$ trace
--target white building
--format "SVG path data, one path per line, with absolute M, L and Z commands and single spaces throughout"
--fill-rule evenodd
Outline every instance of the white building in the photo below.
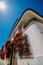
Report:
M 16 31 L 17 33 L 20 29 L 22 27 L 24 31 L 23 32 L 23 36 L 25 33 L 28 37 L 28 42 L 31 46 L 31 50 L 33 53 L 33 58 L 29 59 L 31 58 L 25 59 L 23 59 L 17 58 L 17 64 L 20 65 L 43 65 L 43 17 L 38 14 L 34 11 L 30 9 L 29 9 L 25 11 L 22 15 L 19 20 L 17 20 L 10 33 L 9 38 L 10 39 L 12 39 L 14 35 L 15 33 L 16 35 Z

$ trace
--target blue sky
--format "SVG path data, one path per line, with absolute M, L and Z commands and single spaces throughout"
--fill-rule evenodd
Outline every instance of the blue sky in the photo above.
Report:
M 4 44 L 7 39 L 12 28 L 17 18 L 20 18 L 21 15 L 24 11 L 25 10 L 29 8 L 31 8 L 37 12 L 41 15 L 43 16 L 43 0 L 0 0 L 0 2 L 5 2 L 5 3 L 7 7 L 8 8 L 4 11 L 0 10 L 0 50 L 3 44 Z

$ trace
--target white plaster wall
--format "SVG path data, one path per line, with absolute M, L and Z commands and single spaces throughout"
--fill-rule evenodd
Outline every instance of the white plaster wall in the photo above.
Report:
M 27 33 L 29 41 L 32 47 L 33 51 L 35 57 L 39 56 L 43 56 L 43 38 L 41 32 L 36 23 L 34 24 L 32 24 L 25 32 L 26 35 Z
M 0 59 L 0 65 L 7 65 L 7 62 L 4 60 Z
M 35 24 L 33 24 L 29 27 L 28 27 L 24 33 L 28 35 L 28 39 L 30 44 L 31 44 L 34 56 L 34 59 L 20 59 L 22 60 L 18 59 L 17 62 L 18 60 L 18 65 L 43 65 L 43 34 L 42 36 L 41 31 L 36 22 Z
M 20 59 L 22 60 L 18 59 L 18 65 L 43 65 L 43 57 L 36 57 L 38 58 L 30 59 Z

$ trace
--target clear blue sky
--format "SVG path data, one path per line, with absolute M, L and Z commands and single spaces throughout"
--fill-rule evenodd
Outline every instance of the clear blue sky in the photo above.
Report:
M 17 18 L 20 18 L 21 15 L 24 11 L 25 10 L 28 8 L 31 8 L 43 16 L 43 0 L 0 0 L 1 1 L 5 2 L 7 6 L 7 9 L 4 11 L 0 10 L 0 50 L 3 44 L 4 44 L 7 39 L 12 28 Z

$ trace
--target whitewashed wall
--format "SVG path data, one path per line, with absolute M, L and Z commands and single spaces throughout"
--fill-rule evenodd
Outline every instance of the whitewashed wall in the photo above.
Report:
M 28 27 L 24 33 L 25 34 L 29 35 L 28 36 L 29 42 L 31 44 L 34 56 L 34 59 L 20 59 L 22 60 L 18 59 L 18 65 L 43 65 L 43 35 L 41 33 L 41 29 L 40 31 L 41 28 L 38 23 L 38 26 L 37 23 L 35 23 L 33 24 L 29 27 Z M 43 25 L 42 26 L 43 28 Z M 42 31 L 43 31 L 43 30 L 42 29 Z

